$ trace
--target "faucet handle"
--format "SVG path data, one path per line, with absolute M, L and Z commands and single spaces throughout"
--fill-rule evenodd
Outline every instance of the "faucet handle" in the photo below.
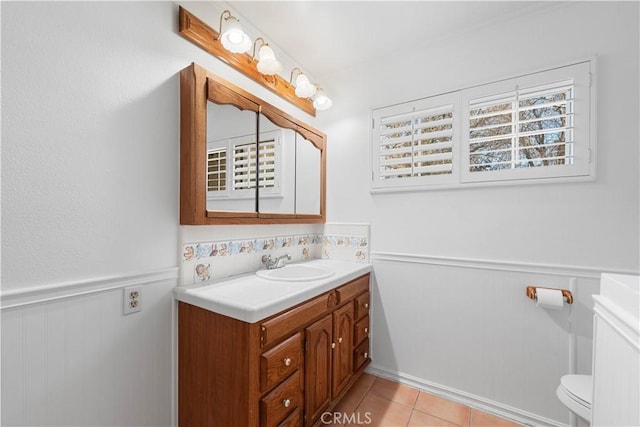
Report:
M 275 266 L 273 267 L 278 268 L 284 267 L 285 263 L 285 259 L 290 261 L 291 257 L 288 253 L 286 253 L 282 255 L 277 257 L 274 262 Z

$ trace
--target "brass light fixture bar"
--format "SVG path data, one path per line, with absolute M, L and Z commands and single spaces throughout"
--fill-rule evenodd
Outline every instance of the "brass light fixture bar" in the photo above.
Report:
M 295 87 L 287 81 L 278 75 L 264 75 L 258 71 L 255 59 L 247 53 L 235 54 L 226 50 L 218 39 L 219 32 L 214 29 L 181 6 L 179 6 L 179 31 L 182 36 L 193 43 L 226 63 L 268 89 L 312 116 L 317 115 L 311 99 L 295 96 Z

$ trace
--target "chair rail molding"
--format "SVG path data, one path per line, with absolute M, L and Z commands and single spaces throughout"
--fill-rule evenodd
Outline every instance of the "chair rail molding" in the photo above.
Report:
M 0 310 L 6 310 L 67 299 L 110 291 L 136 285 L 144 285 L 169 280 L 178 280 L 178 267 L 160 269 L 120 276 L 112 276 L 46 285 L 6 290 L 0 293 Z
M 638 271 L 626 269 L 614 269 L 603 267 L 592 267 L 565 265 L 537 263 L 509 261 L 507 260 L 493 260 L 472 258 L 435 256 L 430 255 L 392 252 L 372 251 L 369 258 L 373 261 L 386 261 L 448 266 L 463 268 L 520 272 L 525 273 L 550 274 L 558 276 L 573 277 L 592 279 L 600 279 L 601 274 L 605 272 L 609 273 L 637 275 L 640 274 Z

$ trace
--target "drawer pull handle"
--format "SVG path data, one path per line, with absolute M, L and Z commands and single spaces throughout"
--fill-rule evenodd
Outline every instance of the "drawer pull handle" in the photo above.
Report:
M 342 343 L 343 339 L 341 336 L 338 340 L 339 343 Z
M 332 343 L 331 346 L 332 349 L 335 349 L 336 345 L 335 343 Z
M 284 359 L 284 365 L 286 366 L 290 366 L 291 364 L 291 359 L 288 357 Z
M 368 329 L 366 326 L 364 329 L 365 334 L 366 333 L 368 333 Z
M 368 352 L 364 352 L 363 356 L 364 356 L 365 359 L 368 358 Z
M 284 407 L 288 408 L 289 406 L 290 408 L 291 402 L 289 399 L 284 399 L 282 403 L 283 403 Z

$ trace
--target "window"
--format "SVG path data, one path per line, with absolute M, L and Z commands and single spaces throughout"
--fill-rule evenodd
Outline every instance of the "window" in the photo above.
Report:
M 487 185 L 491 183 L 544 182 L 557 178 L 574 179 L 593 179 L 595 170 L 595 135 L 591 130 L 594 122 L 593 115 L 591 75 L 592 60 L 581 63 L 457 91 L 447 94 L 373 110 L 372 155 L 372 191 L 443 187 L 461 187 L 467 185 Z
M 478 100 L 471 101 L 469 106 L 470 112 L 469 130 L 470 172 L 494 170 L 573 164 L 573 107 L 573 82 L 569 82 L 548 89 L 536 88 L 523 93 L 517 90 L 513 94 L 490 101 Z
M 253 136 L 237 137 L 208 143 L 207 160 L 207 184 L 208 198 L 255 198 L 256 178 L 256 143 L 251 141 Z M 258 167 L 259 187 L 267 194 L 277 194 L 279 190 L 278 182 L 280 171 L 280 166 L 278 160 L 280 156 L 280 136 L 278 131 L 264 133 L 260 142 Z M 227 164 L 227 158 L 232 158 L 231 164 Z
M 409 185 L 417 185 L 426 178 L 433 183 L 450 182 L 452 177 L 454 154 L 454 119 L 454 103 L 460 97 L 456 95 L 443 95 L 379 110 L 374 113 L 374 136 L 373 179 L 385 187 L 391 188 Z

